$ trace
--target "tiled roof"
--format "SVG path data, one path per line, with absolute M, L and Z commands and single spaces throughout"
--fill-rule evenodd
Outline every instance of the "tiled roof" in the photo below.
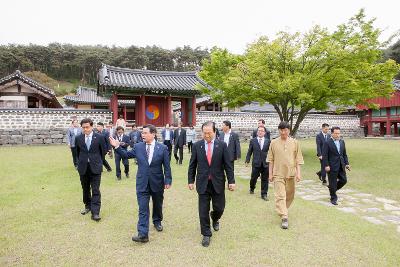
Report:
M 3 85 L 10 82 L 14 80 L 19 80 L 27 84 L 41 92 L 53 101 L 56 106 L 61 107 L 63 106 L 58 102 L 54 90 L 51 89 L 41 84 L 25 75 L 21 72 L 22 71 L 17 70 L 15 72 L 11 74 L 0 79 L 0 85 Z
M 109 104 L 110 100 L 110 98 L 105 97 L 97 95 L 97 91 L 95 88 L 91 88 L 79 86 L 77 89 L 77 94 L 75 95 L 70 95 L 64 96 L 64 100 L 69 104 Z M 127 105 L 131 105 L 131 106 L 135 104 L 135 100 L 118 100 L 119 105 L 120 104 Z
M 23 74 L 18 70 L 15 71 L 15 72 L 7 76 L 0 79 L 0 85 L 2 85 L 16 79 L 20 80 L 41 91 L 51 96 L 54 96 L 55 98 L 55 94 L 53 90 L 39 83 Z
M 170 93 L 197 95 L 201 93 L 196 86 L 198 84 L 209 87 L 195 72 L 180 72 L 160 71 L 140 70 L 116 67 L 103 64 L 98 73 L 99 85 L 115 89 L 127 89 L 130 91 L 134 91 L 159 94 L 172 94 Z

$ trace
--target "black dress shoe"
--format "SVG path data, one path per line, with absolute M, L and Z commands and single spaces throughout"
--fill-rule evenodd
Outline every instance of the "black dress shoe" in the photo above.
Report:
M 322 183 L 323 186 L 328 186 L 327 181 L 325 180 L 323 180 Z
M 213 220 L 212 225 L 212 226 L 215 231 L 219 231 L 220 228 L 219 221 L 214 222 Z
M 117 180 L 121 180 L 121 176 L 117 176 Z
M 164 231 L 163 230 L 163 226 L 160 224 L 155 224 L 154 226 L 158 232 Z
M 316 173 L 316 174 L 318 177 L 320 181 L 322 181 L 321 172 L 319 171 L 317 172 Z
M 148 236 L 133 236 L 132 239 L 132 241 L 141 243 L 145 243 L 149 241 Z
M 126 176 L 126 178 L 129 178 L 129 173 L 127 173 Z
M 85 215 L 91 211 L 89 208 L 86 208 L 80 212 L 82 213 L 80 214 Z
M 112 172 L 112 169 L 111 168 L 106 171 L 108 172 Z
M 203 236 L 202 243 L 201 243 L 203 247 L 208 247 L 210 243 L 210 237 L 208 236 Z
M 333 200 L 331 200 L 331 204 L 336 205 L 338 205 L 337 201 Z
M 261 197 L 263 200 L 268 201 L 269 199 L 268 200 L 267 195 L 262 195 Z
M 97 214 L 92 214 L 91 219 L 98 222 L 99 221 L 101 220 L 101 217 Z
M 250 194 L 254 194 L 254 190 L 250 189 L 249 192 Z

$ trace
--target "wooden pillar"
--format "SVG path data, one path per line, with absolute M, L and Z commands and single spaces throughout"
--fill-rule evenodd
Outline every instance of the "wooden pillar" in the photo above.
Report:
M 187 124 L 187 115 L 188 117 L 187 110 L 187 103 L 186 98 L 181 98 L 181 118 L 182 126 L 186 126 Z
M 372 136 L 373 133 L 372 128 L 372 109 L 368 109 L 367 121 L 368 129 L 368 136 Z
M 136 97 L 135 100 L 135 123 L 137 126 L 140 125 L 140 117 L 141 119 L 140 110 L 141 103 L 140 105 L 141 99 L 141 97 Z
M 127 120 L 127 116 L 126 112 L 127 114 L 126 105 L 124 105 L 123 108 L 123 114 L 125 122 Z
M 146 123 L 145 106 L 146 107 L 145 99 L 145 95 L 143 95 L 141 96 L 140 111 L 141 109 L 140 114 L 140 118 L 141 116 L 140 120 L 141 126 L 144 126 Z
M 193 96 L 192 101 L 192 106 L 191 110 L 192 114 L 192 125 L 195 126 L 196 124 L 196 96 Z
M 391 129 L 390 114 L 390 107 L 387 107 L 386 110 L 386 119 L 387 117 L 386 124 L 386 135 L 391 135 Z
M 172 105 L 171 96 L 168 96 L 167 99 L 167 109 L 166 107 L 167 116 L 166 123 L 172 124 Z
M 111 110 L 113 113 L 113 123 L 115 124 L 118 118 L 118 97 L 116 93 L 113 93 L 111 97 L 110 103 L 111 109 Z

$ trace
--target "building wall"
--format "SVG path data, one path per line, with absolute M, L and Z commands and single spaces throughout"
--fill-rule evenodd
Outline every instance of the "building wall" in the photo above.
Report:
M 257 128 L 258 120 L 263 119 L 265 120 L 267 129 L 271 131 L 271 136 L 277 136 L 278 132 L 277 127 L 280 121 L 279 116 L 275 113 L 262 113 L 240 112 L 213 112 L 197 111 L 197 123 L 196 127 L 200 133 L 201 124 L 209 120 L 216 122 L 217 129 L 222 129 L 222 123 L 225 119 L 231 121 L 233 130 L 239 133 L 241 139 L 248 139 L 250 136 L 253 130 Z M 360 126 L 360 119 L 355 115 L 340 115 L 318 114 L 308 114 L 301 124 L 297 134 L 297 138 L 301 138 L 314 137 L 320 130 L 322 123 L 327 123 L 331 126 L 339 126 L 344 137 L 358 138 L 364 136 L 363 130 Z
M 66 131 L 70 126 L 72 119 L 82 120 L 84 118 L 91 118 L 95 122 L 101 122 L 106 123 L 111 120 L 112 113 L 110 111 L 98 110 L 80 110 L 46 109 L 27 109 L 1 110 L 0 108 L 0 145 L 31 144 L 59 144 L 66 143 Z
M 26 109 L 0 110 L 0 145 L 33 144 L 61 144 L 66 143 L 66 139 L 65 135 L 73 117 L 79 121 L 84 118 L 92 118 L 94 122 L 101 122 L 106 123 L 112 119 L 112 113 L 107 110 L 80 110 L 46 109 Z M 270 130 L 273 137 L 278 136 L 277 126 L 280 121 L 278 116 L 273 113 L 257 113 L 235 112 L 226 113 L 222 112 L 207 112 L 197 111 L 197 124 L 195 128 L 197 132 L 197 139 L 201 139 L 201 124 L 209 120 L 216 122 L 217 128 L 221 129 L 222 121 L 227 120 L 232 121 L 232 129 L 239 133 L 241 139 L 245 140 L 249 139 L 252 132 L 257 126 L 258 119 L 265 119 L 267 128 Z M 363 136 L 363 131 L 359 124 L 359 120 L 357 116 L 347 115 L 328 115 L 310 114 L 305 119 L 301 125 L 297 135 L 298 138 L 314 137 L 319 132 L 321 124 L 325 122 L 333 126 L 340 126 L 344 137 L 358 138 Z M 158 127 L 158 134 L 159 140 L 161 140 L 161 131 L 162 127 Z M 126 129 L 127 134 L 131 129 Z

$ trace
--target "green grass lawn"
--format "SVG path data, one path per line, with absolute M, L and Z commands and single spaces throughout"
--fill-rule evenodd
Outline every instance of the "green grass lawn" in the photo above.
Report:
M 257 194 L 248 195 L 248 180 L 237 179 L 238 189 L 234 192 L 226 192 L 227 200 L 226 210 L 221 220 L 221 230 L 213 235 L 210 247 L 204 249 L 200 243 L 201 239 L 197 209 L 197 194 L 187 189 L 187 166 L 189 155 L 185 153 L 186 159 L 181 167 L 171 163 L 173 174 L 173 187 L 165 193 L 164 216 L 164 231 L 160 233 L 150 228 L 150 242 L 144 245 L 132 243 L 131 236 L 136 233 L 137 209 L 134 177 L 117 182 L 114 173 L 103 173 L 101 188 L 102 196 L 102 221 L 98 223 L 91 221 L 89 215 L 83 216 L 78 212 L 83 208 L 78 174 L 71 165 L 71 156 L 68 148 L 60 146 L 23 147 L 0 147 L 0 266 L 19 265 L 68 265 L 191 266 L 195 265 L 214 266 L 323 266 L 400 266 L 400 235 L 394 228 L 374 225 L 354 215 L 341 212 L 336 209 L 296 198 L 289 212 L 290 228 L 287 232 L 279 228 L 279 219 L 275 213 L 273 201 L 263 202 Z M 379 196 L 400 200 L 399 193 L 400 184 L 399 173 L 400 169 L 397 157 L 400 147 L 399 141 L 369 140 L 346 140 L 349 157 L 353 169 L 349 176 L 349 187 Z M 302 171 L 305 179 L 316 179 L 315 172 L 318 167 L 313 140 L 301 140 L 306 163 Z M 136 166 L 131 162 L 131 177 L 136 173 Z M 243 154 L 247 149 L 247 145 L 243 143 Z M 270 188 L 270 200 L 274 191 Z

